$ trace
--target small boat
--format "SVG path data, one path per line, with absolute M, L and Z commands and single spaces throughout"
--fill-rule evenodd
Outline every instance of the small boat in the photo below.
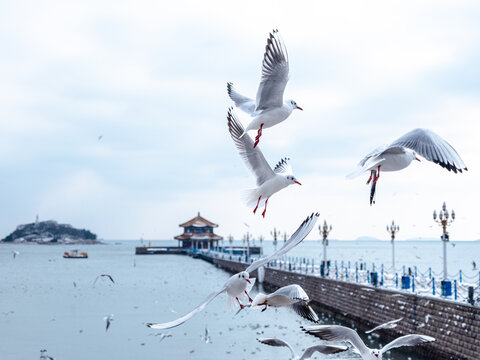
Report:
M 80 252 L 77 250 L 73 250 L 69 252 L 64 252 L 63 257 L 66 258 L 88 258 L 88 256 L 87 252 Z

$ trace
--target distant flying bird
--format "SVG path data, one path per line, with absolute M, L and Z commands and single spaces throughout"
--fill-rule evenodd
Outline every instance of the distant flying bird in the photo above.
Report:
M 308 320 L 315 322 L 320 321 L 314 310 L 310 307 L 308 303 L 310 300 L 308 296 L 302 287 L 296 284 L 292 284 L 281 288 L 272 293 L 267 295 L 262 293 L 258 293 L 253 300 L 252 306 L 265 306 L 262 311 L 266 310 L 268 306 L 273 307 L 289 306 L 302 317 Z
M 172 321 L 165 323 L 146 323 L 147 326 L 154 329 L 166 329 L 175 327 L 182 324 L 204 309 L 215 297 L 225 292 L 227 293 L 230 308 L 235 305 L 235 299 L 240 307 L 243 308 L 241 301 L 246 296 L 251 301 L 253 301 L 248 294 L 255 282 L 255 278 L 250 278 L 250 273 L 262 266 L 278 258 L 286 253 L 297 245 L 310 233 L 320 214 L 316 214 L 312 214 L 306 218 L 288 241 L 277 251 L 271 255 L 257 260 L 248 266 L 245 271 L 240 272 L 230 277 L 220 290 L 212 292 L 204 301 L 193 310 L 184 316 Z
M 476 266 L 476 262 L 474 261 L 472 261 L 472 265 L 473 269 L 471 270 L 476 270 L 477 269 Z
M 12 252 L 13 259 L 15 259 L 17 255 L 18 255 L 21 253 L 15 250 L 10 251 Z
M 442 138 L 431 130 L 418 128 L 411 131 L 398 139 L 388 146 L 380 146 L 365 156 L 359 163 L 356 170 L 346 177 L 353 178 L 367 171 L 370 171 L 370 176 L 367 182 L 368 185 L 373 179 L 370 194 L 370 205 L 375 202 L 375 198 L 376 184 L 380 176 L 380 171 L 397 171 L 406 168 L 414 160 L 421 160 L 417 158 L 417 154 L 455 173 L 468 170 L 460 157 L 453 147 Z
M 377 330 L 384 329 L 391 329 L 396 327 L 398 322 L 402 320 L 404 318 L 398 318 L 400 319 L 393 320 L 382 324 L 375 327 L 374 328 L 364 332 L 368 334 Z
M 252 141 L 249 135 L 241 136 L 243 132 L 243 128 L 234 113 L 232 108 L 230 108 L 227 115 L 229 131 L 240 155 L 249 170 L 255 175 L 257 187 L 256 189 L 247 190 L 246 195 L 246 199 L 247 205 L 252 206 L 256 203 L 253 213 L 255 214 L 261 201 L 264 201 L 264 210 L 261 215 L 265 217 L 268 200 L 272 195 L 286 187 L 295 183 L 301 185 L 293 175 L 291 166 L 287 162 L 288 158 L 283 159 L 277 164 L 273 171 L 265 159 L 260 149 L 252 147 Z
M 258 130 L 253 147 L 256 147 L 262 134 L 262 129 L 274 126 L 288 118 L 294 109 L 304 110 L 293 100 L 283 100 L 284 91 L 289 78 L 289 66 L 287 50 L 277 30 L 273 30 L 268 38 L 262 66 L 262 74 L 260 83 L 255 100 L 242 95 L 235 90 L 232 83 L 227 83 L 227 88 L 228 94 L 237 107 L 253 117 L 242 136 L 250 130 Z
M 330 341 L 346 341 L 351 343 L 356 349 L 361 356 L 363 360 L 382 360 L 383 354 L 391 349 L 406 346 L 414 346 L 428 342 L 435 341 L 435 338 L 424 335 L 412 334 L 403 336 L 396 339 L 386 345 L 381 349 L 371 349 L 366 346 L 356 331 L 346 327 L 337 325 L 318 325 L 314 326 L 309 326 L 301 327 L 303 331 L 320 339 Z
M 204 335 L 201 335 L 203 341 L 208 344 L 208 343 L 212 343 L 210 334 L 209 333 L 208 329 L 206 326 L 205 329 Z
M 101 136 L 98 136 L 98 141 L 100 141 L 103 137 L 103 135 L 99 135 Z
M 98 275 L 94 281 L 93 285 L 95 285 L 95 284 L 99 278 L 108 278 L 114 285 L 115 283 L 115 282 L 111 275 L 107 274 L 101 274 L 99 275 Z
M 256 338 L 260 343 L 272 346 L 281 347 L 286 347 L 290 350 L 291 354 L 291 360 L 309 360 L 316 351 L 323 354 L 333 354 L 341 352 L 348 350 L 348 347 L 344 346 L 328 345 L 317 345 L 309 347 L 306 349 L 301 357 L 297 355 L 293 349 L 290 344 L 283 340 L 278 338 Z
M 111 323 L 114 319 L 113 318 L 113 314 L 111 314 L 109 315 L 105 317 L 104 316 L 104 321 L 106 321 L 106 330 L 107 332 L 109 328 Z

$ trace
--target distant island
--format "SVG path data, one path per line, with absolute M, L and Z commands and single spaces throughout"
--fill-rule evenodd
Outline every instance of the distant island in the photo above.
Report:
M 77 229 L 68 224 L 60 224 L 52 220 L 47 221 L 39 221 L 32 223 L 20 225 L 10 234 L 0 241 L 6 243 L 26 243 L 49 244 L 97 244 L 102 243 L 97 240 L 97 235 L 85 229 Z

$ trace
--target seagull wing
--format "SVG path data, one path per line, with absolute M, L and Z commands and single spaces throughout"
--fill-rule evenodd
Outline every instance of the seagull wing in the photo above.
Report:
M 309 234 L 316 222 L 319 216 L 319 213 L 313 213 L 306 218 L 295 232 L 290 238 L 281 248 L 271 255 L 260 259 L 252 263 L 245 271 L 250 273 L 262 266 L 276 259 L 286 253 L 293 248 L 299 244 Z
M 111 281 L 114 285 L 115 283 L 115 282 L 111 275 L 105 274 L 104 276 L 108 277 Z
M 409 334 L 411 335 L 406 335 L 398 338 L 394 340 L 386 345 L 381 349 L 381 353 L 384 353 L 391 349 L 400 347 L 405 346 L 413 346 L 428 342 L 435 341 L 435 338 L 429 336 L 423 335 L 413 334 Z
M 264 344 L 272 346 L 281 347 L 288 347 L 288 348 L 291 352 L 292 358 L 294 358 L 297 356 L 296 355 L 292 347 L 285 341 L 281 339 L 275 338 L 257 338 L 258 341 Z
M 300 301 L 289 306 L 296 312 L 296 313 L 305 319 L 306 319 L 315 323 L 318 323 L 319 321 L 318 315 L 316 313 L 309 305 L 308 303 L 304 301 Z
M 442 138 L 431 130 L 418 128 L 411 131 L 393 142 L 389 147 L 403 146 L 413 150 L 424 158 L 437 164 L 445 168 L 450 171 L 459 172 L 468 170 L 464 163 L 454 148 Z
M 261 80 L 256 97 L 256 111 L 263 110 L 273 107 L 279 107 L 283 105 L 283 94 L 289 78 L 289 71 L 288 56 L 286 48 L 277 30 L 273 30 L 268 38 L 262 66 L 262 73 Z
M 227 84 L 227 91 L 229 96 L 236 106 L 251 116 L 254 115 L 255 109 L 255 100 L 254 100 L 243 95 L 242 95 L 236 91 L 233 85 L 234 84 L 230 82 L 228 83 Z
M 207 298 L 199 305 L 193 310 L 187 314 L 182 317 L 172 321 L 165 323 L 147 323 L 146 325 L 151 328 L 156 329 L 165 329 L 172 328 L 178 326 L 182 324 L 204 309 L 215 297 L 222 293 L 226 291 L 225 285 L 221 290 L 209 294 Z
M 379 325 L 370 330 L 364 332 L 367 334 L 375 331 L 380 329 L 384 329 L 387 328 L 387 329 L 396 327 L 397 326 L 397 322 L 401 321 L 404 318 L 398 318 L 400 319 L 393 320 Z
M 309 301 L 309 297 L 308 296 L 302 287 L 296 284 L 290 284 L 292 285 L 285 286 L 280 288 L 268 296 L 268 297 L 272 297 L 278 295 L 286 297 L 293 300 L 298 300 Z
M 314 352 L 318 351 L 319 353 L 326 354 L 333 354 L 341 352 L 348 350 L 348 346 L 323 345 L 316 345 L 310 347 L 305 350 L 302 356 L 299 360 L 309 360 L 313 354 Z
M 254 148 L 252 140 L 248 134 L 244 134 L 244 129 L 240 122 L 234 113 L 232 108 L 229 108 L 227 118 L 229 131 L 240 155 L 249 170 L 253 172 L 256 177 L 256 183 L 258 187 L 268 179 L 276 175 L 275 174 L 266 161 L 261 151 L 258 147 Z
M 293 171 L 289 163 L 288 162 L 289 158 L 284 158 L 276 165 L 273 171 L 278 174 L 291 175 L 293 174 Z
M 359 351 L 361 355 L 368 354 L 369 350 L 363 342 L 357 332 L 349 328 L 343 326 L 335 325 L 319 325 L 315 326 L 310 326 L 302 327 L 302 330 L 309 334 L 319 338 L 323 340 L 332 341 L 348 341 Z

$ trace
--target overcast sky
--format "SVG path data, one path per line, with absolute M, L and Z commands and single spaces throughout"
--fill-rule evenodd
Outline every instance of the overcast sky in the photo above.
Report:
M 478 240 L 480 167 L 479 154 L 480 82 L 480 4 L 475 1 L 313 1 L 309 2 L 255 1 L 95 1 L 0 1 L 0 143 L 1 198 L 0 237 L 8 235 L 18 224 L 50 219 L 91 230 L 103 239 L 169 239 L 183 231 L 177 225 L 195 216 L 198 211 L 209 220 L 219 224 L 218 235 L 240 237 L 247 229 L 255 236 L 268 236 L 274 226 L 291 234 L 308 214 L 316 210 L 333 225 L 332 239 L 354 239 L 362 235 L 388 239 L 385 228 L 394 218 L 401 228 L 397 239 L 439 237 L 441 232 L 431 215 L 445 200 L 458 216 L 450 230 L 451 240 Z M 302 186 L 291 186 L 271 197 L 265 220 L 242 202 L 242 190 L 256 185 L 239 156 L 227 131 L 226 114 L 230 104 L 225 85 L 231 80 L 241 93 L 254 97 L 260 77 L 261 63 L 268 33 L 278 27 L 288 50 L 291 76 L 284 95 L 295 100 L 305 111 L 295 111 L 285 122 L 264 131 L 260 146 L 271 166 L 287 155 Z M 349 181 L 345 177 L 364 155 L 379 145 L 389 143 L 416 127 L 430 128 L 446 139 L 460 154 L 470 171 L 456 175 L 428 161 L 416 162 L 402 172 L 382 173 L 377 186 L 377 204 L 369 206 L 368 174 Z M 249 116 L 237 111 L 243 123 L 248 124 Z M 308 238 L 318 239 L 317 229 Z

